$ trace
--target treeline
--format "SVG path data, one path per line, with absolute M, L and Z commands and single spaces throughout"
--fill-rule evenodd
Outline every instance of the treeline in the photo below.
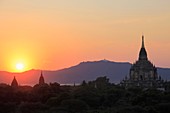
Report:
M 168 91 L 170 87 L 170 83 L 167 82 L 165 86 L 165 91 L 154 89 L 145 89 L 137 87 L 130 88 L 126 89 L 125 88 L 115 84 L 109 83 L 109 79 L 106 77 L 100 77 L 95 80 L 89 82 L 83 81 L 81 85 L 75 86 L 61 86 L 57 83 L 53 83 L 40 85 L 35 85 L 34 87 L 26 86 L 12 87 L 8 85 L 4 84 L 0 84 L 0 113 L 170 113 L 170 92 Z

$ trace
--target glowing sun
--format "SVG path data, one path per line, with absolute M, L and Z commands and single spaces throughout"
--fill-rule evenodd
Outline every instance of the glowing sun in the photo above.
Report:
M 16 65 L 16 69 L 20 71 L 22 71 L 24 68 L 24 64 L 22 63 L 17 63 Z

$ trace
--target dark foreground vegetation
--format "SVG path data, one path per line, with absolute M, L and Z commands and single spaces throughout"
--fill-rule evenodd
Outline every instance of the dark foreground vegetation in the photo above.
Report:
M 35 85 L 34 87 L 26 86 L 12 87 L 8 85 L 4 84 L 0 84 L 0 113 L 170 113 L 170 92 L 168 91 L 170 86 L 168 81 L 165 86 L 166 90 L 162 91 L 157 89 L 153 89 L 131 88 L 126 89 L 117 85 L 111 84 L 106 77 L 100 77 L 95 80 L 87 83 L 84 80 L 81 85 L 77 86 L 61 86 L 57 83 L 46 84 L 40 85 Z

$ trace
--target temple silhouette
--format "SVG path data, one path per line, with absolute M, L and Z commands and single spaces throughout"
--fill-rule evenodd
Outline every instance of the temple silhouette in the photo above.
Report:
M 45 83 L 45 82 L 42 71 L 41 70 L 41 74 L 39 80 L 39 85 L 44 85 Z
M 136 86 L 148 88 L 152 87 L 159 88 L 163 87 L 164 80 L 162 80 L 161 76 L 159 76 L 157 72 L 157 68 L 149 61 L 147 56 L 147 52 L 145 48 L 144 40 L 144 36 L 142 36 L 142 46 L 139 53 L 139 57 L 137 61 L 133 64 L 132 65 L 130 69 L 129 76 L 127 76 L 122 80 L 120 84 L 123 86 L 128 87 L 132 87 Z
M 15 77 L 15 75 L 13 81 L 12 79 L 11 87 L 17 88 L 18 87 L 18 83 Z
M 39 78 L 39 81 L 38 85 L 43 86 L 41 85 L 46 85 L 45 80 L 43 76 L 43 73 L 42 70 Z M 11 87 L 16 88 L 19 86 L 18 82 L 15 76 L 14 77 L 11 83 Z

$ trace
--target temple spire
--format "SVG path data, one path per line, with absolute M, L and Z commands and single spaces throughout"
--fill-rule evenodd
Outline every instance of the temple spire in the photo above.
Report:
M 43 77 L 42 71 L 41 70 L 41 75 L 39 76 Z
M 147 53 L 145 49 L 144 42 L 144 35 L 142 35 L 142 45 L 141 49 L 139 53 L 139 60 L 148 60 L 147 55 Z
M 146 48 L 144 46 L 144 35 L 142 35 L 142 48 Z
M 41 74 L 39 80 L 39 85 L 41 85 L 45 84 L 45 82 L 42 71 L 41 70 Z
M 18 87 L 18 83 L 14 75 L 14 78 L 11 84 L 12 87 L 17 88 Z

